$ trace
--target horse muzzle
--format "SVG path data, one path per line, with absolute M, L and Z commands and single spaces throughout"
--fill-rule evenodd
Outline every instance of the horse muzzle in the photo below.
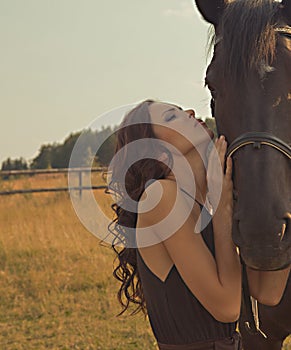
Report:
M 246 265 L 253 269 L 257 270 L 274 271 L 283 269 L 290 265 L 291 261 L 291 246 L 287 247 L 283 247 L 275 248 L 272 246 L 254 246 L 250 247 L 240 247 L 240 252 L 242 259 Z
M 233 225 L 233 242 L 239 247 L 241 256 L 246 265 L 254 269 L 261 270 L 280 270 L 290 265 L 291 261 L 291 227 L 289 214 L 282 219 L 273 223 L 265 219 L 265 224 L 258 225 L 254 231 L 253 227 L 252 220 L 234 220 Z M 274 230 L 270 230 L 270 227 L 278 227 Z

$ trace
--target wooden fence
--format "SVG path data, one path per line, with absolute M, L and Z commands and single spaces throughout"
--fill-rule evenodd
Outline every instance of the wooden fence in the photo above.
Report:
M 43 188 L 25 189 L 21 189 L 5 191 L 0 191 L 0 195 L 24 194 L 27 193 L 50 192 L 54 192 L 73 190 L 78 190 L 80 198 L 82 195 L 82 191 L 87 190 L 92 190 L 105 189 L 108 187 L 104 185 L 96 186 L 83 186 L 83 178 L 82 173 L 100 172 L 104 172 L 107 168 L 99 168 L 71 168 L 49 169 L 22 170 L 0 171 L 0 178 L 13 176 L 24 175 L 52 174 L 71 173 L 78 173 L 79 182 L 78 186 L 72 187 Z

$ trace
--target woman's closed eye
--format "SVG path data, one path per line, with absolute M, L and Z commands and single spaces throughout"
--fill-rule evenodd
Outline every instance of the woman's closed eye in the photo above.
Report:
M 167 122 L 175 119 L 176 117 L 176 115 L 172 114 L 174 115 L 167 116 L 165 119 Z

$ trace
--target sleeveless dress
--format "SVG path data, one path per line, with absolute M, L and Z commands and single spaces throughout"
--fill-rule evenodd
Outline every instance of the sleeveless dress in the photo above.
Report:
M 164 283 L 148 268 L 137 248 L 137 264 L 139 276 L 141 280 L 149 319 L 154 335 L 157 340 L 160 350 L 176 350 L 212 349 L 221 350 L 240 349 L 240 338 L 236 330 L 236 323 L 225 323 L 217 321 L 202 305 L 190 290 L 184 282 L 175 266 L 172 267 Z M 201 233 L 204 241 L 214 257 L 215 252 L 212 222 L 211 221 Z M 202 219 L 210 220 L 208 211 L 201 204 L 197 202 L 200 206 Z

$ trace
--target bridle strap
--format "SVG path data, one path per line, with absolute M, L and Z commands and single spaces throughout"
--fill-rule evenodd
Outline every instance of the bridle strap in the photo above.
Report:
M 291 38 L 291 27 L 289 26 L 285 26 L 283 27 L 279 27 L 275 28 L 275 33 L 276 31 L 279 35 L 289 37 L 287 38 Z
M 271 134 L 264 132 L 248 132 L 241 135 L 232 142 L 229 147 L 227 151 L 227 156 L 231 156 L 237 151 L 244 146 L 252 144 L 255 149 L 260 149 L 262 145 L 266 145 L 275 149 L 283 154 L 291 160 L 291 146 L 286 143 L 280 139 Z
M 262 145 L 265 145 L 273 148 L 280 152 L 288 158 L 291 159 L 291 146 L 286 143 L 280 139 L 269 133 L 265 132 L 248 132 L 241 135 L 234 140 L 229 146 L 227 152 L 226 156 L 231 156 L 241 148 L 248 145 L 252 144 L 254 149 L 260 149 Z M 242 308 L 245 320 L 244 318 L 243 320 L 246 328 L 249 333 L 254 334 L 261 334 L 264 338 L 268 338 L 265 334 L 260 328 L 259 322 L 259 318 L 257 306 L 257 301 L 250 296 L 249 286 L 247 277 L 246 266 L 241 258 L 243 269 L 243 299 Z M 257 307 L 253 308 L 254 304 Z
M 291 159 L 291 147 L 285 142 L 269 133 L 263 132 L 247 132 L 236 138 L 229 146 L 227 152 L 226 156 L 231 156 L 242 147 L 252 144 L 255 149 L 260 149 L 262 145 L 270 146 L 280 152 L 288 158 Z M 256 334 L 261 333 L 265 337 L 256 321 L 256 318 L 253 312 L 251 299 L 247 277 L 246 266 L 242 259 L 241 260 L 243 268 L 243 289 L 242 287 L 243 295 L 243 304 L 242 308 L 245 314 L 246 319 L 245 322 L 246 329 L 252 334 Z M 277 32 L 280 36 L 284 36 L 291 39 L 291 27 L 287 26 L 275 28 L 275 32 Z M 222 37 L 217 37 L 215 44 L 216 44 L 222 40 Z M 214 114 L 214 108 L 213 110 L 213 116 Z

